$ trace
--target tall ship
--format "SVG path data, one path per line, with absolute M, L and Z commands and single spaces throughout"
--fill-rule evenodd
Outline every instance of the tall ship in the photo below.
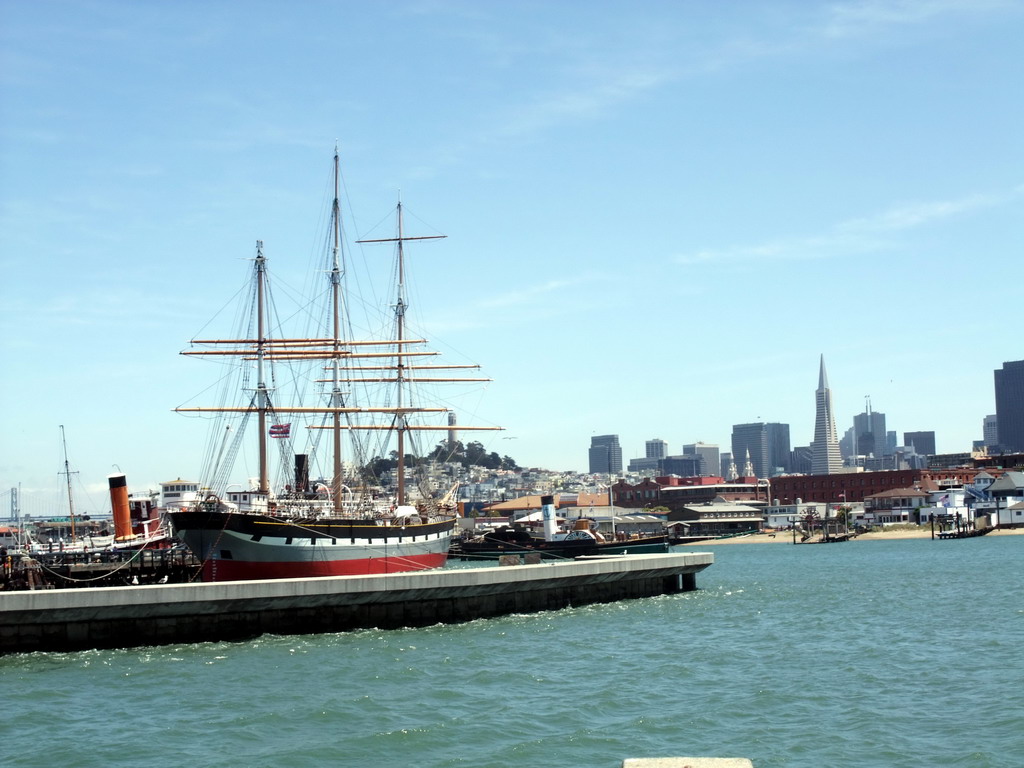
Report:
M 426 339 L 408 337 L 405 245 L 411 241 L 441 239 L 444 235 L 406 236 L 401 200 L 396 207 L 396 233 L 391 237 L 355 241 L 395 248 L 388 327 L 377 337 L 356 339 L 351 309 L 357 301 L 346 288 L 348 281 L 339 202 L 339 156 L 335 150 L 333 172 L 334 193 L 324 268 L 323 311 L 297 310 L 290 317 L 307 317 L 309 325 L 298 335 L 282 334 L 262 241 L 257 242 L 245 312 L 240 314 L 235 337 L 195 339 L 182 354 L 235 364 L 234 374 L 224 376 L 225 390 L 218 406 L 179 406 L 177 412 L 211 419 L 214 425 L 196 500 L 167 513 L 175 533 L 201 561 L 203 581 L 292 578 L 377 574 L 436 568 L 445 564 L 457 517 L 455 485 L 443 493 L 428 486 L 422 454 L 440 458 L 453 439 L 454 410 L 434 393 L 434 387 L 490 380 L 466 377 L 460 369 L 479 369 L 479 365 L 431 363 Z M 244 434 L 254 428 L 258 475 L 245 484 L 230 484 L 235 460 L 248 444 Z M 395 488 L 388 492 L 370 468 L 385 468 Z M 271 458 L 276 452 L 277 486 L 271 483 Z M 457 430 L 500 430 L 497 426 L 459 426 Z M 227 390 L 243 393 L 241 401 L 232 400 Z

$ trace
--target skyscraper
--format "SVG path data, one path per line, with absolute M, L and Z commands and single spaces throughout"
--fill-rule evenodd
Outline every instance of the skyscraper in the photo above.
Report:
M 888 453 L 886 447 L 887 439 L 885 414 L 871 409 L 870 398 L 866 398 L 866 412 L 854 416 L 854 427 L 853 431 L 854 443 L 853 455 L 859 455 L 880 457 Z
M 766 470 L 768 474 L 765 476 L 775 476 L 779 470 L 786 472 L 791 470 L 791 463 L 790 428 L 788 424 L 778 423 L 769 423 L 765 425 L 768 444 L 768 456 L 769 464 Z
M 935 454 L 935 435 L 934 431 L 918 431 L 914 432 L 905 432 L 903 445 L 908 446 L 912 446 L 917 454 L 926 456 Z
M 994 371 L 995 394 L 998 440 L 998 444 L 1004 452 L 1024 452 L 1024 360 L 1003 363 L 1003 367 Z
M 700 442 L 693 444 L 683 445 L 683 455 L 696 455 L 700 457 L 701 461 L 699 474 L 706 476 L 718 475 L 720 468 L 720 451 L 718 445 Z
M 816 412 L 814 440 L 811 445 L 812 457 L 812 474 L 829 474 L 841 470 L 842 464 L 835 425 L 831 394 L 828 383 L 823 356 L 821 354 L 818 389 L 816 391 Z
M 651 459 L 660 459 L 665 458 L 668 454 L 668 444 L 665 440 L 659 439 L 646 440 L 646 458 Z
M 742 472 L 748 454 L 755 475 L 760 478 L 768 478 L 776 474 L 776 470 L 787 471 L 789 467 L 790 451 L 789 424 L 777 423 L 753 423 L 733 426 L 731 441 L 732 454 L 738 471 Z
M 589 452 L 589 473 L 615 474 L 622 472 L 622 452 L 617 435 L 592 436 Z
M 731 453 L 738 473 L 743 475 L 748 457 L 755 476 L 761 478 L 768 478 L 767 469 L 769 464 L 768 443 L 767 431 L 764 423 L 733 424 L 731 439 Z
M 996 446 L 998 443 L 998 422 L 995 414 L 984 416 L 983 423 L 983 445 L 987 447 L 990 446 Z

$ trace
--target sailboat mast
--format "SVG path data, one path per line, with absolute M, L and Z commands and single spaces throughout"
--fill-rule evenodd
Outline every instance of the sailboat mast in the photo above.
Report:
M 398 483 L 396 503 L 400 506 L 405 504 L 405 454 L 404 439 L 409 427 L 404 410 L 403 386 L 407 383 L 405 357 L 412 353 L 404 353 L 404 318 L 407 308 L 404 283 L 404 242 L 408 240 L 424 240 L 443 239 L 446 235 L 437 235 L 405 237 L 403 227 L 403 210 L 400 198 L 397 207 L 397 238 L 365 239 L 356 242 L 363 243 L 374 243 L 395 242 L 397 246 L 397 271 L 398 293 L 395 309 L 396 319 L 396 331 L 395 354 L 397 358 L 396 366 L 397 406 L 396 421 L 398 461 L 397 467 Z
M 405 379 L 405 369 L 402 340 L 404 336 L 405 294 L 404 285 L 404 263 L 402 206 L 400 198 L 397 207 L 397 216 L 398 236 L 397 240 L 398 294 L 395 311 L 396 312 L 397 366 L 396 378 L 397 384 L 397 406 L 400 410 L 404 405 L 403 390 Z M 397 446 L 398 454 L 397 477 L 398 483 L 396 505 L 401 506 L 405 504 L 405 483 L 404 442 L 406 422 L 404 414 L 399 411 L 397 415 Z
M 61 434 L 64 459 L 64 473 L 67 485 L 69 510 L 71 529 L 71 540 L 75 542 L 76 538 L 75 518 L 71 480 L 71 475 L 67 453 L 64 426 L 60 425 Z
M 267 414 L 269 407 L 269 397 L 266 384 L 265 371 L 265 360 L 267 343 L 264 316 L 266 267 L 262 241 L 258 240 L 255 266 L 257 277 L 257 335 L 256 339 L 257 379 L 257 402 L 259 445 L 259 493 L 269 494 L 269 479 L 267 433 Z
M 339 154 L 336 146 L 334 157 L 334 195 L 332 211 L 334 236 L 331 281 L 333 326 L 333 348 L 332 385 L 331 406 L 337 409 L 344 405 L 340 387 L 341 333 L 342 300 L 341 291 L 340 249 L 341 237 L 339 191 Z M 333 414 L 333 469 L 332 496 L 335 513 L 339 513 L 342 508 L 342 489 L 343 485 L 342 460 L 341 411 L 336 410 Z

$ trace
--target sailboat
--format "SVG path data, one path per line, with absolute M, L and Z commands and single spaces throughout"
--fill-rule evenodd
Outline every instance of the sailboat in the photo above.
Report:
M 115 536 L 95 533 L 87 522 L 88 518 L 76 515 L 72 482 L 72 478 L 77 472 L 70 469 L 64 425 L 60 425 L 61 442 L 63 450 L 63 471 L 59 473 L 65 477 L 68 508 L 68 520 L 50 523 L 37 523 L 36 532 L 40 538 L 32 537 L 29 542 L 29 551 L 34 554 L 53 553 L 67 553 L 96 551 L 111 548 Z
M 269 274 L 262 241 L 258 241 L 252 272 L 251 307 L 237 339 L 193 339 L 192 348 L 181 354 L 236 359 L 243 365 L 245 401 L 238 405 L 177 408 L 178 412 L 240 417 L 243 429 L 223 430 L 224 440 L 207 448 L 210 461 L 198 502 L 167 512 L 175 533 L 201 561 L 203 581 L 292 578 L 377 574 L 436 568 L 445 564 L 456 519 L 454 488 L 438 501 L 420 487 L 410 487 L 407 452 L 419 433 L 451 432 L 454 416 L 443 424 L 427 423 L 453 413 L 449 407 L 419 405 L 414 399 L 417 383 L 486 382 L 484 378 L 435 377 L 443 369 L 480 368 L 475 364 L 421 365 L 418 358 L 438 354 L 425 349 L 426 339 L 407 338 L 406 244 L 411 241 L 438 239 L 444 235 L 410 237 L 404 233 L 402 203 L 396 207 L 397 235 L 357 243 L 389 243 L 395 247 L 397 296 L 392 307 L 393 330 L 382 339 L 355 339 L 349 309 L 354 300 L 345 289 L 339 192 L 339 156 L 334 151 L 334 197 L 331 209 L 325 321 L 316 335 L 274 336 Z M 367 435 L 394 435 L 397 443 L 396 493 L 387 493 L 364 472 L 371 456 Z M 255 416 L 259 473 L 246 488 L 227 484 L 233 458 L 239 453 L 245 424 Z M 276 491 L 270 484 L 270 444 L 281 447 L 281 467 L 293 456 L 294 475 Z M 318 457 L 321 429 L 331 436 L 329 477 L 311 481 L 311 467 Z M 319 393 L 320 402 L 305 405 L 303 383 Z M 291 451 L 292 444 L 306 438 L 310 451 Z M 355 466 L 344 460 L 344 443 L 350 442 Z M 459 430 L 499 430 L 497 426 L 460 426 Z M 378 436 L 379 456 L 391 443 Z M 380 405 L 362 400 L 363 395 L 379 397 Z M 311 419 L 304 430 L 294 428 L 301 419 Z

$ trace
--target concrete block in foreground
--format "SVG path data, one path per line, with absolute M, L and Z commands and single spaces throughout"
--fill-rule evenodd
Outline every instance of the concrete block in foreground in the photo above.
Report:
M 687 591 L 697 588 L 695 574 L 713 563 L 711 553 L 671 553 L 583 559 L 518 566 L 435 570 L 381 575 L 54 590 L 7 592 L 0 595 L 0 653 L 74 650 L 227 640 L 243 640 L 265 634 L 308 634 L 346 631 L 351 629 L 415 627 Z

